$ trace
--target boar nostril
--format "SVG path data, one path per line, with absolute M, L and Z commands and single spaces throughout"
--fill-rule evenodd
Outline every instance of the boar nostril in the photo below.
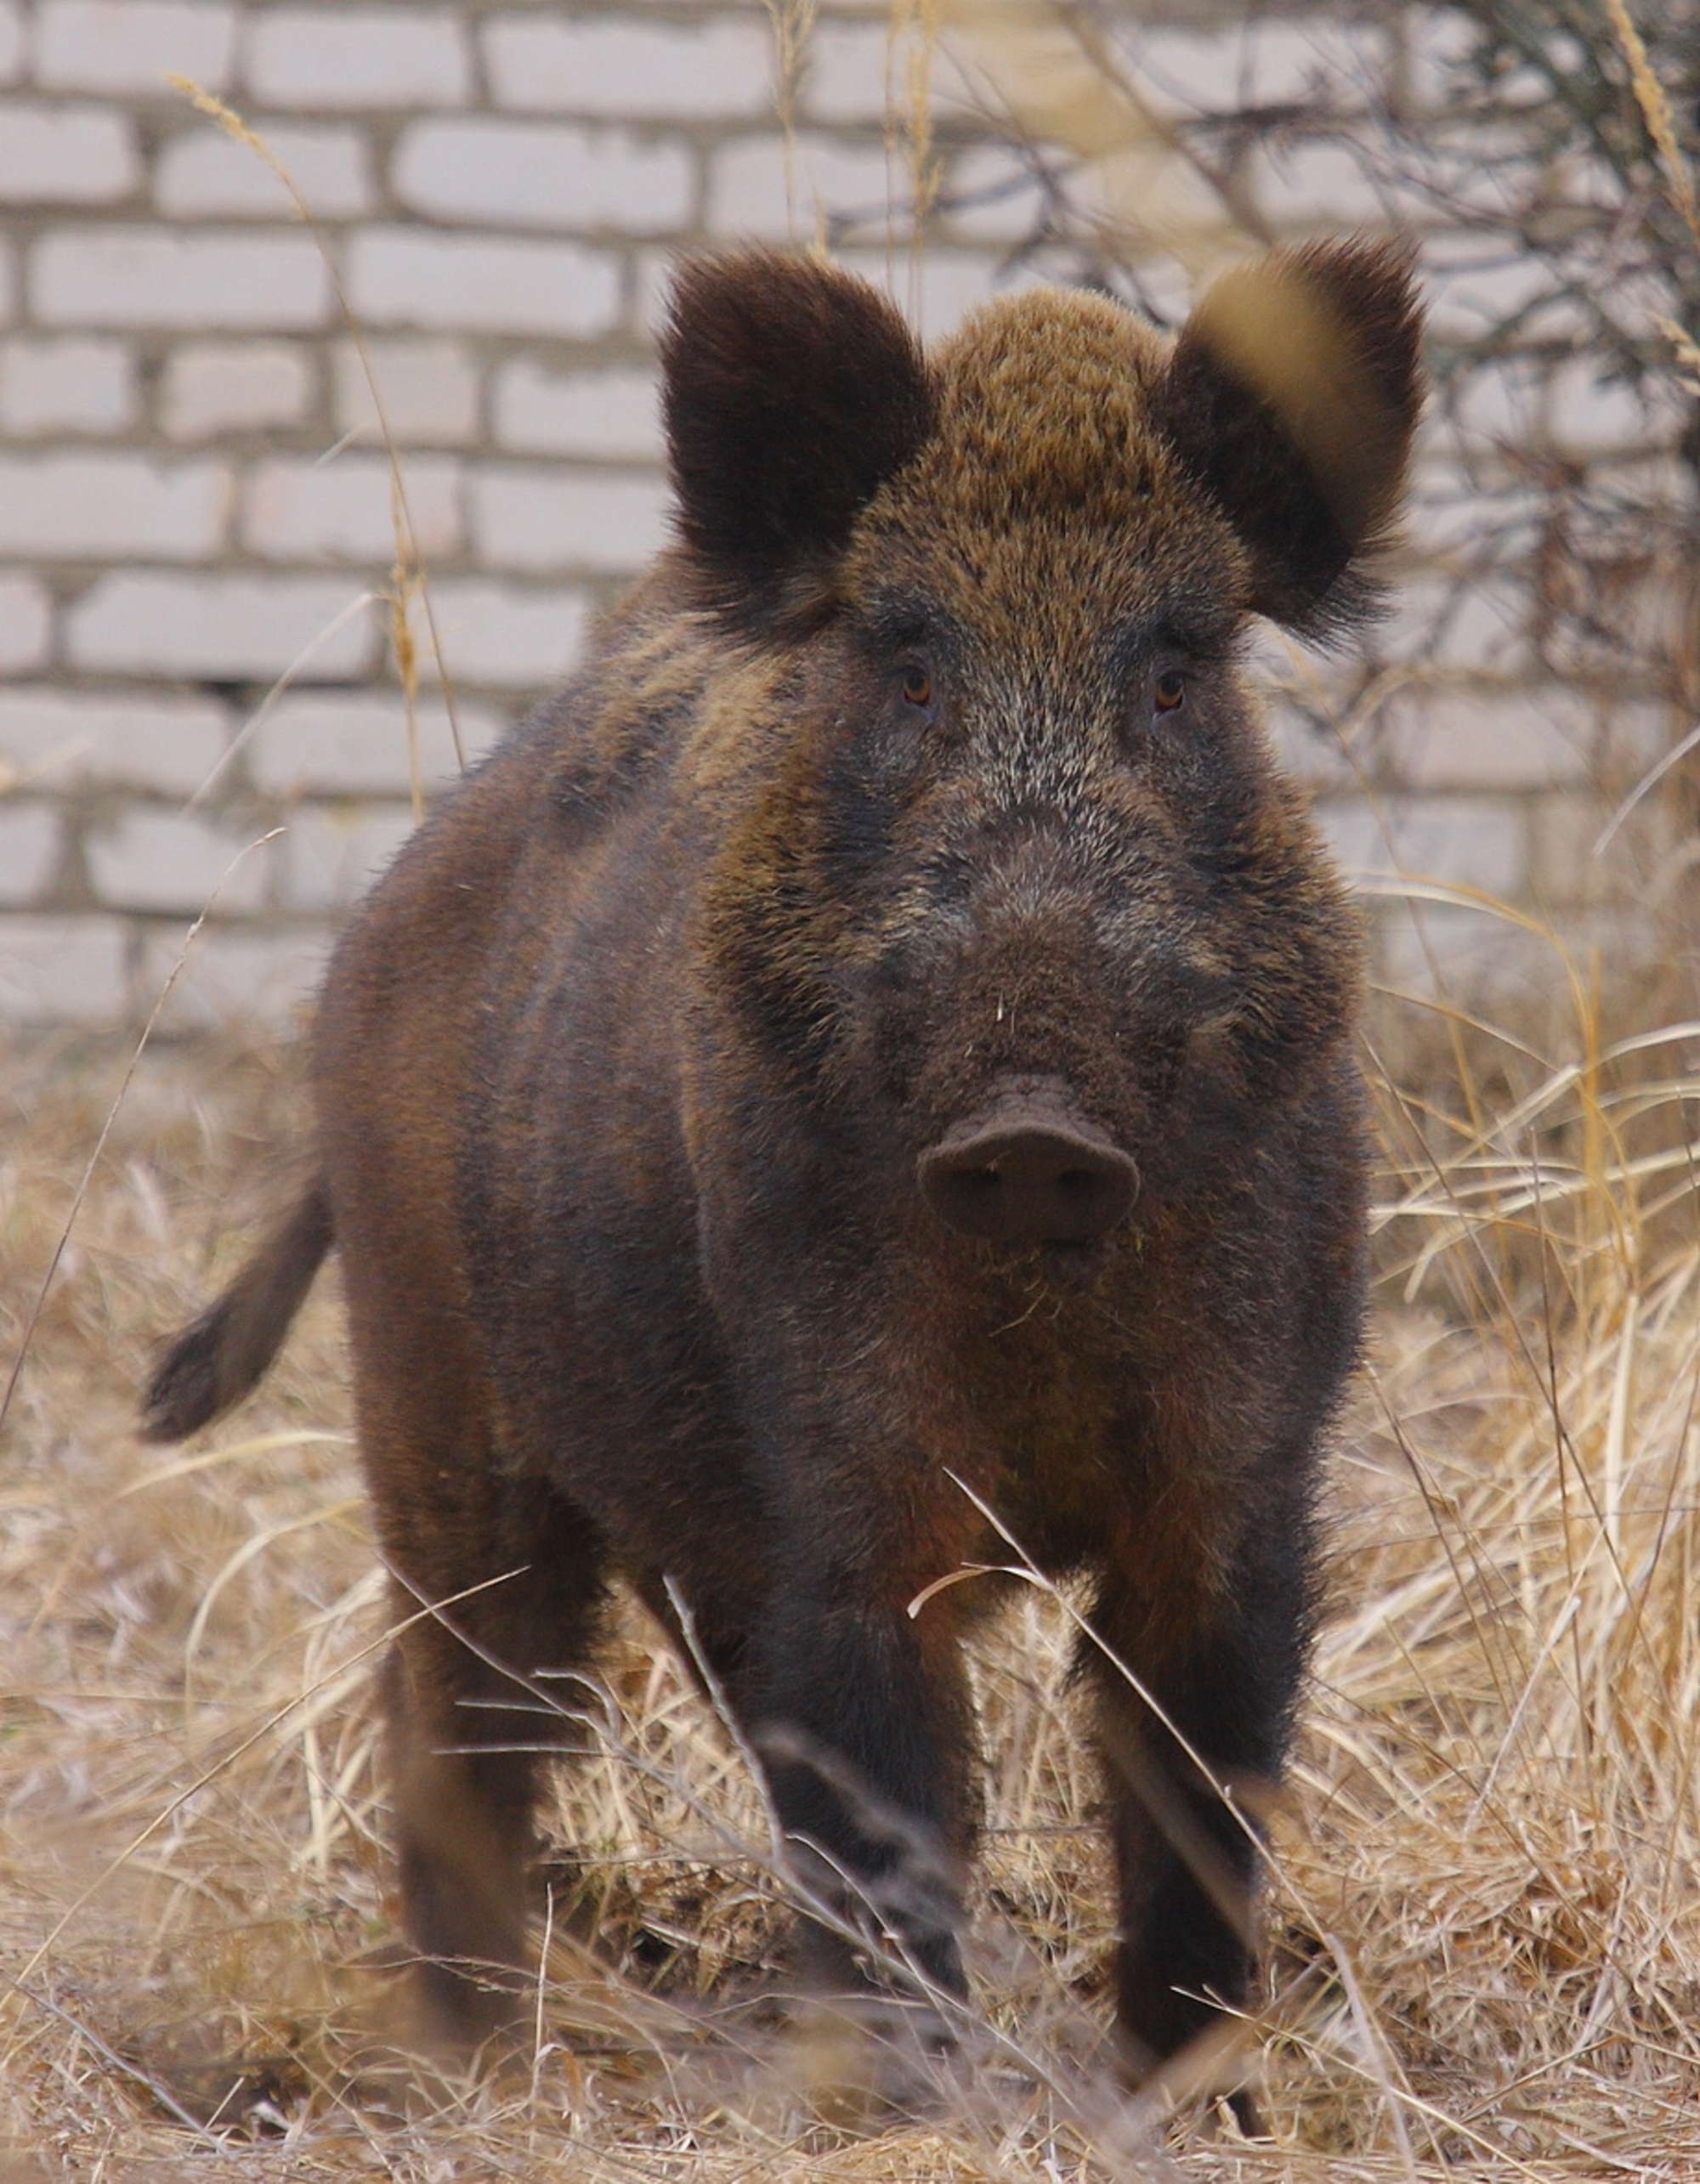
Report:
M 1138 1175 L 1133 1161 L 1091 1126 L 1023 1102 L 1008 1104 L 951 1132 L 921 1157 L 916 1174 L 922 1194 L 945 1225 L 964 1233 L 1011 1245 L 1086 1242 L 1102 1235 L 1125 1219 L 1137 1191 Z

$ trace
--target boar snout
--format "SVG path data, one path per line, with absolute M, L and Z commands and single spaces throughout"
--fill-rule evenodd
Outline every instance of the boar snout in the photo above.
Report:
M 938 1217 L 953 1230 L 1009 1247 L 1089 1243 L 1124 1222 L 1138 1192 L 1140 1174 L 1133 1159 L 1054 1094 L 1023 1089 L 1009 1091 L 978 1113 L 953 1127 L 918 1159 L 917 1179 L 922 1194 Z

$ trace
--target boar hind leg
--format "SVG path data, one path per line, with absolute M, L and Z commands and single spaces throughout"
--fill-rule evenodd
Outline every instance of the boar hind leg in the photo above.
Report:
M 1126 1598 L 1112 1581 L 1093 1620 L 1114 1661 L 1096 1645 L 1084 1647 L 1081 1663 L 1094 1686 L 1118 1879 L 1120 1932 L 1115 1968 L 1118 2028 L 1129 2068 L 1139 2078 L 1213 2031 L 1227 2031 L 1230 2015 L 1247 2006 L 1255 1970 L 1255 1918 L 1261 1857 L 1253 1831 L 1280 1774 L 1305 1649 L 1306 1587 L 1303 1562 L 1265 1547 L 1266 1568 L 1239 1570 L 1208 1626 L 1176 1644 L 1171 1631 L 1154 1644 L 1153 1604 Z M 1117 1661 L 1140 1678 L 1172 1728 L 1158 1720 Z M 1244 2125 L 1255 2122 L 1255 2104 L 1243 2093 L 1233 2102 Z
M 417 1984 L 427 2044 L 462 2052 L 524 2022 L 534 1809 L 540 1770 L 551 1751 L 575 1747 L 581 1736 L 573 1675 L 585 1667 L 591 1649 L 604 1573 L 601 1539 L 586 1517 L 547 1488 L 503 1480 L 488 1484 L 483 1536 L 445 1541 L 446 1556 L 392 1550 L 398 1634 L 389 1664 L 387 1692 L 395 1832 L 405 1930 L 419 1958 Z

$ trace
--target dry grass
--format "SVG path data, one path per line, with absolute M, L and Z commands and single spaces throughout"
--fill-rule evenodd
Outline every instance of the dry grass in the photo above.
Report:
M 1604 1054 L 1584 1014 L 1572 1066 L 1537 1064 L 1522 1103 L 1484 1128 L 1471 1100 L 1386 1096 L 1385 1300 L 1375 1359 L 1342 1440 L 1334 1516 L 1334 1588 L 1291 1807 L 1278 1820 L 1270 1898 L 1274 1969 L 1264 2025 L 1273 2146 L 1253 2147 L 1118 2107 L 1096 2070 L 1108 1904 L 1057 1603 L 1032 1596 L 978 1663 L 991 1822 L 974 1921 L 975 2023 L 930 2125 L 859 2124 L 810 2092 L 819 2059 L 750 2006 L 773 1973 L 780 1910 L 762 1815 L 738 1756 L 635 1609 L 622 1617 L 595 1758 L 562 1778 L 551 1961 L 536 2070 L 456 2093 L 407 2083 L 382 2061 L 394 1924 L 371 1678 L 380 1604 L 348 1438 L 334 1283 L 324 1283 L 260 1397 L 187 1452 L 143 1450 L 131 1421 L 148 1343 L 227 1271 L 272 1194 L 302 1117 L 287 1055 L 170 1050 L 144 1058 L 94 1176 L 26 1361 L 5 1436 L 0 1608 L 8 1665 L 0 1746 L 0 1957 L 18 1983 L 0 2006 L 0 2141 L 101 2177 L 302 2176 L 1033 2179 L 1192 2172 L 1251 2177 L 1667 2175 L 1700 2156 L 1700 1883 L 1695 1786 L 1700 1276 L 1680 1112 L 1699 1090 L 1680 1034 Z M 121 1050 L 48 1040 L 6 1055 L 2 1311 L 15 1339 L 128 1059 Z

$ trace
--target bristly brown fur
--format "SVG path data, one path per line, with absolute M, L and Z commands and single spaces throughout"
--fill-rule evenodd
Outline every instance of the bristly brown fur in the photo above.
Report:
M 1415 404 L 1409 287 L 1392 260 L 1351 246 L 1281 257 L 1216 290 L 1176 348 L 1106 300 L 1049 291 L 994 302 L 926 361 L 888 304 L 839 273 L 759 252 L 685 271 L 664 357 L 681 540 L 606 624 L 583 676 L 499 748 L 401 854 L 340 942 L 323 988 L 314 1062 L 325 1225 L 303 1214 L 179 1346 L 156 1393 L 156 1430 L 196 1422 L 252 1382 L 333 1228 L 344 1268 L 363 1457 L 401 1631 L 386 1689 L 404 1913 L 435 2024 L 462 2044 L 517 2017 L 539 1743 L 572 1735 L 501 1672 L 585 1673 L 607 1580 L 622 1571 L 665 1621 L 687 1603 L 697 1650 L 766 1762 L 775 1808 L 810 1880 L 865 1941 L 805 1927 L 813 1976 L 866 1995 L 892 1932 L 935 1988 L 961 1993 L 962 1877 L 975 1826 L 963 1632 L 994 1592 L 940 1581 L 1008 1556 L 990 1508 L 1046 1572 L 1089 1579 L 1092 1681 L 1120 1898 L 1117 2022 L 1130 2071 L 1176 2051 L 1248 1994 L 1256 1857 L 1219 1788 L 1278 1778 L 1309 1645 L 1314 1566 L 1311 1510 L 1324 1437 L 1359 1339 L 1366 1164 L 1351 1041 L 1361 974 L 1357 920 L 1299 794 L 1279 778 L 1236 665 L 1238 634 L 1259 610 L 1312 631 L 1342 619 L 1395 507 Z M 1004 1186 L 1027 1158 L 1040 1162 L 1044 1220 L 988 1231 L 928 1178 Z M 950 1172 L 964 1144 L 1003 1149 Z

